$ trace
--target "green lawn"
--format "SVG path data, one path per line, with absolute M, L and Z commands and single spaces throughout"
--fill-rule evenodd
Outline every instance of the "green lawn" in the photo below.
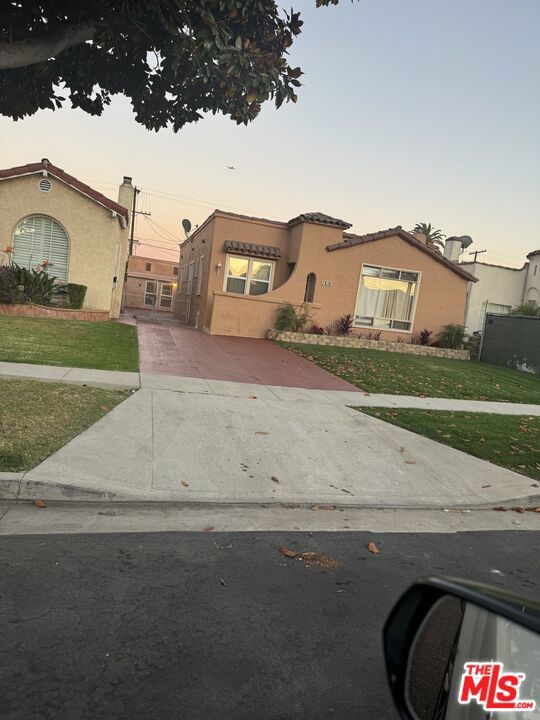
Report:
M 540 378 L 519 371 L 477 362 L 456 360 L 364 349 L 354 349 L 284 343 L 279 344 L 316 363 L 332 373 L 369 392 L 426 397 L 438 397 L 530 403 L 540 404 Z
M 369 407 L 356 409 L 393 424 L 468 453 L 477 457 L 520 473 L 536 480 L 540 480 L 540 417 L 499 415 L 483 413 L 432 411 L 413 409 L 390 409 Z
M 110 322 L 95 322 L 0 316 L 0 361 L 124 371 L 138 371 L 138 346 L 136 327 L 129 325 Z
M 32 468 L 99 419 L 129 395 L 130 391 L 115 391 L 64 384 L 12 379 L 0 379 L 0 471 L 20 471 Z

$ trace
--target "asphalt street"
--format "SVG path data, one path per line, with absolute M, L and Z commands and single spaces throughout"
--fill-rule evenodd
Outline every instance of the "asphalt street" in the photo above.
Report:
M 501 532 L 429 533 L 301 532 L 85 534 L 3 536 L 0 543 L 0 717 L 4 720 L 120 720 L 261 720 L 396 719 L 386 684 L 381 647 L 381 629 L 386 616 L 402 591 L 419 575 L 444 574 L 479 580 L 540 599 L 540 532 Z M 306 566 L 305 562 L 279 554 L 280 544 L 297 551 L 315 551 L 339 562 L 339 567 Z M 381 553 L 372 555 L 366 547 L 373 540 Z

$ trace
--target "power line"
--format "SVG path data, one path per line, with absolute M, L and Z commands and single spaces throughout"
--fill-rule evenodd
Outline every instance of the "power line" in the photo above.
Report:
M 164 227 L 154 220 L 149 220 L 150 224 L 154 226 L 158 229 L 167 234 L 171 239 L 172 240 L 178 243 L 182 242 L 182 240 L 178 237 L 169 231 Z

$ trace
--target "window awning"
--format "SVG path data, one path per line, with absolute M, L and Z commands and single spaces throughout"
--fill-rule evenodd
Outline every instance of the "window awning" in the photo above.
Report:
M 273 259 L 281 257 L 281 251 L 279 247 L 248 243 L 231 240 L 226 240 L 223 248 L 225 252 L 232 253 L 254 257 L 261 257 Z

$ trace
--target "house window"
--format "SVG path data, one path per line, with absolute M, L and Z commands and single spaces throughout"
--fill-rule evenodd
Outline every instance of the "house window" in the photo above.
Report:
M 161 283 L 160 302 L 160 307 L 165 308 L 172 308 L 173 283 Z
M 152 264 L 150 263 L 146 263 L 145 271 L 150 272 L 152 271 Z
M 13 237 L 13 250 L 12 261 L 19 266 L 31 269 L 37 269 L 43 266 L 44 261 L 49 274 L 65 282 L 68 278 L 69 258 L 69 238 L 63 227 L 52 218 L 41 215 L 35 215 L 26 218 L 18 224 Z
M 174 266 L 173 269 L 173 275 L 174 275 L 178 276 L 179 268 L 176 266 Z
M 154 307 L 156 305 L 157 291 L 157 282 L 153 281 L 146 281 L 144 304 L 148 306 Z
M 363 265 L 362 270 L 355 314 L 355 326 L 370 327 L 392 330 L 411 331 L 420 273 L 367 265 Z
M 197 281 L 197 285 L 196 294 L 199 295 L 201 294 L 202 281 L 203 275 L 204 260 L 204 256 L 201 256 L 198 261 L 199 269 L 198 267 Z
M 316 275 L 313 273 L 308 273 L 306 281 L 306 287 L 305 291 L 304 302 L 312 303 L 314 301 L 314 297 L 316 282 Z
M 228 292 L 249 295 L 260 295 L 269 292 L 272 288 L 274 263 L 267 261 L 249 258 L 233 256 L 228 256 L 227 261 L 225 277 L 225 291 Z

